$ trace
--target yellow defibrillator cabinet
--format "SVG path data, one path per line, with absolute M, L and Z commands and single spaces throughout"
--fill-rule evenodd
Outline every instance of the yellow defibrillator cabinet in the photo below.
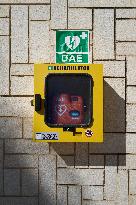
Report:
M 33 140 L 37 142 L 103 142 L 103 69 L 102 65 L 98 64 L 35 64 L 34 69 L 34 94 L 35 96 L 33 106 L 34 104 L 33 135 Z

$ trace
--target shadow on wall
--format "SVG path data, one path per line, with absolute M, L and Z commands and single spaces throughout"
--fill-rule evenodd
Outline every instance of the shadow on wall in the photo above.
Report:
M 15 189 L 15 193 L 11 193 L 12 197 L 3 197 L 2 196 L 0 200 L 3 200 L 1 204 L 29 204 L 38 205 L 36 204 L 44 205 L 42 204 L 52 205 L 56 204 L 56 162 L 57 162 L 57 167 L 66 167 L 68 166 L 78 168 L 83 168 L 81 167 L 90 168 L 104 168 L 104 166 L 125 166 L 126 162 L 126 148 L 125 125 L 125 102 L 114 90 L 108 83 L 104 82 L 104 130 L 105 134 L 103 143 L 54 143 L 50 144 L 50 152 L 52 155 L 47 155 L 39 156 L 44 159 L 39 162 L 41 163 L 35 167 L 40 167 L 39 178 L 38 182 L 38 169 L 22 169 L 21 173 L 23 177 L 22 178 L 21 187 L 22 193 L 21 197 L 13 197 L 17 195 Z M 85 179 L 78 174 L 75 169 L 72 176 L 74 181 L 76 179 L 83 181 Z M 24 159 L 24 161 L 16 161 L 16 163 L 24 167 L 28 167 L 28 161 Z M 8 182 L 14 185 L 12 186 L 17 186 L 13 179 Z M 64 204 L 61 200 L 57 199 L 58 203 L 57 204 Z M 9 172 L 15 171 L 15 169 L 8 169 Z M 56 161 L 56 156 L 52 153 L 57 152 L 57 159 Z M 60 192 L 62 187 L 58 185 L 57 190 L 60 188 Z M 67 189 L 67 186 L 62 186 L 66 189 Z M 38 183 L 40 188 L 38 190 Z M 11 167 L 14 167 L 13 163 Z M 48 173 L 49 169 L 51 171 Z M 5 190 L 6 185 L 4 185 Z M 4 190 L 5 194 L 7 192 Z M 11 194 L 6 194 L 8 196 Z M 18 195 L 19 196 L 20 189 Z M 121 157 L 118 156 L 121 155 Z M 49 180 L 46 179 L 49 178 Z M 40 203 L 37 202 L 40 201 Z
M 105 81 L 104 82 L 104 142 L 102 143 L 54 143 L 50 144 L 50 150 L 54 150 L 61 158 L 61 159 L 66 165 L 67 166 L 85 166 L 89 167 L 98 166 L 125 166 L 126 164 L 126 147 L 125 124 L 125 103 L 124 99 L 120 97 L 110 85 Z M 107 155 L 113 155 L 117 156 L 117 160 L 108 160 L 106 161 L 104 156 L 106 156 Z M 73 154 L 69 149 L 73 146 L 74 152 L 73 150 Z M 118 156 L 121 155 L 121 157 Z

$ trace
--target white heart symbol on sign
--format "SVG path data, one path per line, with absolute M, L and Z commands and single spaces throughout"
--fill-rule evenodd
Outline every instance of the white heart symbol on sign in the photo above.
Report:
M 74 37 L 68 36 L 66 37 L 65 38 L 65 42 L 69 49 L 70 48 L 72 50 L 73 50 L 78 46 L 80 42 L 80 38 L 77 36 L 72 36 Z M 72 38 L 72 39 L 71 40 L 71 38 Z
M 66 105 L 57 105 L 55 108 L 55 110 L 59 116 L 61 116 L 65 113 L 67 109 Z

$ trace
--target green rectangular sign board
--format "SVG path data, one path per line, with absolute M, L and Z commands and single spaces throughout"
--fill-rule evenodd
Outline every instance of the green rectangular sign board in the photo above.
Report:
M 56 63 L 89 63 L 89 31 L 87 30 L 60 30 L 56 31 Z

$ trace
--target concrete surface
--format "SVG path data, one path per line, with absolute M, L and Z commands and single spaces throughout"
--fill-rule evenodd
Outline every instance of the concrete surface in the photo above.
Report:
M 134 0 L 98 0 L 96 1 L 90 0 L 5 0 L 0 0 L 0 205 L 136 205 L 136 1 Z M 95 63 L 104 63 L 104 143 L 99 144 L 91 143 L 78 144 L 74 143 L 51 144 L 31 142 L 32 132 L 32 123 L 33 109 L 30 105 L 30 101 L 33 97 L 33 63 L 40 62 L 55 62 L 55 29 L 71 29 L 86 28 L 90 30 L 90 62 Z

